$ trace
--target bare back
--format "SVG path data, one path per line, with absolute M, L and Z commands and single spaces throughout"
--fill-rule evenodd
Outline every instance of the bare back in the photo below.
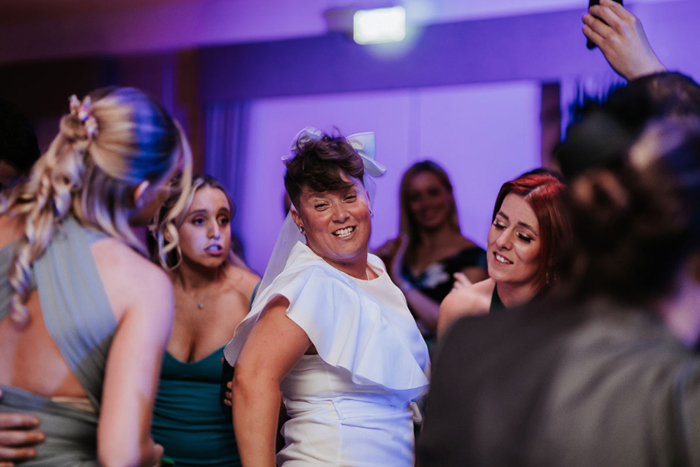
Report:
M 0 384 L 12 385 L 43 396 L 86 397 L 85 391 L 71 370 L 69 365 L 48 330 L 44 319 L 38 292 L 35 288 L 31 293 L 26 304 L 30 314 L 29 324 L 24 327 L 15 326 L 9 319 L 0 320 Z M 134 307 L 136 300 L 134 286 L 138 279 L 147 280 L 155 273 L 160 273 L 157 267 L 153 267 L 147 260 L 116 239 L 105 238 L 90 245 L 90 249 L 111 307 L 116 323 L 120 322 L 127 310 Z M 11 244 L 22 236 L 23 222 L 19 219 L 6 216 L 0 216 L 0 248 L 12 248 Z
M 85 392 L 76 378 L 71 372 L 67 363 L 49 333 L 44 322 L 36 288 L 30 295 L 26 305 L 30 314 L 29 324 L 21 329 L 13 325 L 9 319 L 0 320 L 0 384 L 16 386 L 34 393 L 46 396 L 86 397 Z M 0 216 L 0 249 L 11 248 L 12 243 L 19 239 L 23 232 L 23 222 L 19 219 L 7 216 Z

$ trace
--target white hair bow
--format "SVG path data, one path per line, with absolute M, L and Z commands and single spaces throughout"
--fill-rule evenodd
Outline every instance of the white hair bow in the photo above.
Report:
M 363 161 L 365 172 L 374 177 L 383 175 L 386 171 L 386 167 L 375 160 L 376 154 L 376 142 L 374 132 L 364 132 L 347 136 L 345 139 L 361 157 Z M 323 136 L 322 130 L 312 127 L 304 127 L 295 137 L 292 144 L 292 152 L 298 144 L 303 144 L 309 140 L 320 140 Z M 292 156 L 285 156 L 282 160 L 288 160 Z

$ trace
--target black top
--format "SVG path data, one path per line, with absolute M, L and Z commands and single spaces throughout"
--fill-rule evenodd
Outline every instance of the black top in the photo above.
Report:
M 480 267 L 486 269 L 486 252 L 478 246 L 471 246 L 460 251 L 454 255 L 434 263 L 426 268 L 420 275 L 414 276 L 408 265 L 404 264 L 401 271 L 402 277 L 422 293 L 436 302 L 439 303 L 449 294 L 454 284 L 454 279 L 453 274 L 469 267 Z
M 417 458 L 421 466 L 667 466 L 700 465 L 700 358 L 684 348 L 650 313 L 623 307 L 601 298 L 581 304 L 548 301 L 503 313 L 461 319 L 450 328 L 441 343 L 433 363 L 431 387 L 427 402 L 423 431 L 418 441 Z
M 507 309 L 500 298 L 497 291 L 497 285 L 495 285 L 493 290 L 491 302 L 489 310 L 489 313 L 495 313 L 503 311 Z

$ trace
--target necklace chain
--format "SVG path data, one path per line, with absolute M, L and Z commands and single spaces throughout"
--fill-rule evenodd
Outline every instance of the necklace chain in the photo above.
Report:
M 197 309 L 201 311 L 204 307 L 204 303 L 208 300 L 212 293 L 211 289 L 202 300 L 197 300 L 193 295 L 188 292 L 183 288 L 183 292 L 191 299 L 195 302 L 197 303 Z
M 193 301 L 195 302 L 198 310 L 202 310 L 204 307 L 206 302 L 218 288 L 218 284 L 220 284 L 222 280 L 226 280 L 224 275 L 224 267 L 222 266 L 219 271 L 222 275 L 217 274 L 216 278 L 205 282 L 209 285 L 204 289 L 208 291 L 201 300 L 197 300 L 195 296 L 190 293 L 185 289 L 184 282 L 185 281 L 181 282 L 182 286 L 181 290 Z M 238 280 L 242 278 L 244 273 L 238 271 L 237 275 L 229 279 L 234 280 Z

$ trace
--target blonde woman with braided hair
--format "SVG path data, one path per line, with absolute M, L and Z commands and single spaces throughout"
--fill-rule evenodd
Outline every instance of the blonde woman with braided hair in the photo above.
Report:
M 182 171 L 180 197 L 170 215 L 177 216 L 185 203 L 191 181 L 191 154 L 182 129 L 158 103 L 134 88 L 113 88 L 94 91 L 84 99 L 71 98 L 70 112 L 61 119 L 59 134 L 34 167 L 28 180 L 5 194 L 0 209 L 0 385 L 0 412 L 37 415 L 47 440 L 36 448 L 36 457 L 22 465 L 138 465 L 151 466 L 157 463 L 162 449 L 154 444 L 149 434 L 153 403 L 162 356 L 170 335 L 174 312 L 172 284 L 166 274 L 144 256 L 145 250 L 130 227 L 148 222 L 168 194 L 167 183 L 178 171 Z

